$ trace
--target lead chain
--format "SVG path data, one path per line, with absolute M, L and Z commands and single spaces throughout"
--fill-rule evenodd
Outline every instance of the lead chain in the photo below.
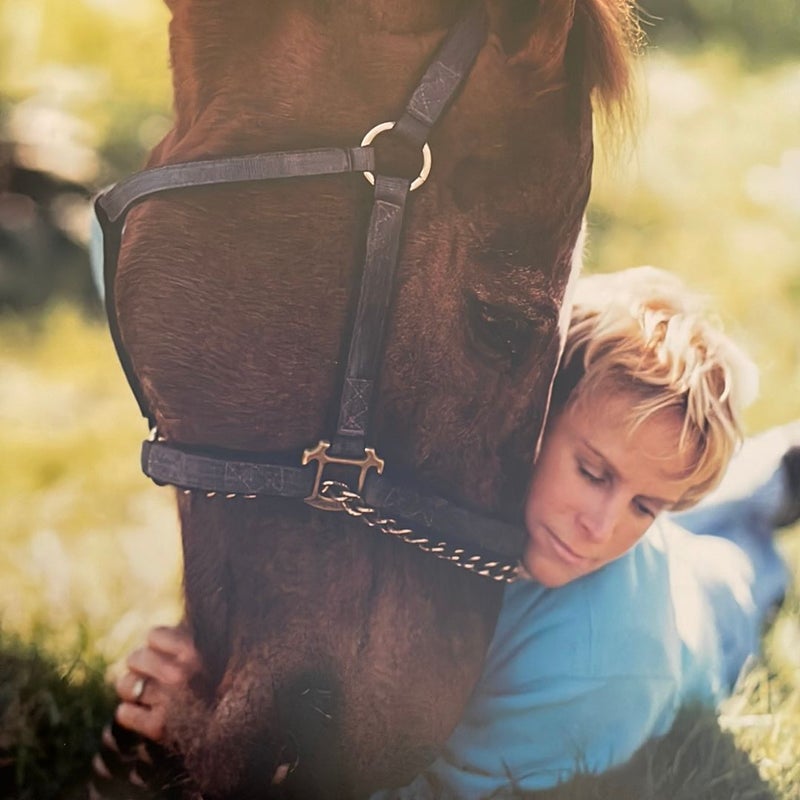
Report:
M 402 541 L 416 546 L 420 549 L 452 563 L 459 567 L 499 582 L 512 583 L 518 579 L 517 564 L 490 559 L 481 555 L 468 555 L 464 549 L 442 541 L 436 542 L 415 533 L 412 529 L 399 526 L 396 520 L 381 516 L 377 510 L 369 506 L 361 496 L 348 488 L 345 484 L 335 481 L 324 481 L 319 491 L 319 495 L 339 505 L 341 510 L 351 516 L 360 518 L 367 525 Z

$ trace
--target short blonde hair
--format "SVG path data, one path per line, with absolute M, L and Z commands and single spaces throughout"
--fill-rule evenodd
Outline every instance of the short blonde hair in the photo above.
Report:
M 676 509 L 691 506 L 717 485 L 742 437 L 741 411 L 756 396 L 759 376 L 755 365 L 722 330 L 718 322 L 707 314 L 698 295 L 690 293 L 677 277 L 655 267 L 640 267 L 612 273 L 587 276 L 578 279 L 564 355 L 554 389 L 554 404 L 557 410 L 605 396 L 623 394 L 631 397 L 631 432 L 653 414 L 674 409 L 683 421 L 678 449 L 691 455 L 691 466 L 686 476 L 695 478 L 691 489 L 682 497 Z

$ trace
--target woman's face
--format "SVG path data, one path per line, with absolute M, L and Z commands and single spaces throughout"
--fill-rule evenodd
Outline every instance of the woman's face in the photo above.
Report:
M 557 587 L 596 570 L 625 553 L 640 539 L 660 511 L 673 507 L 692 485 L 692 479 L 684 477 L 691 465 L 689 454 L 677 452 L 682 420 L 673 412 L 665 411 L 653 415 L 631 432 L 631 399 L 620 393 L 602 402 L 573 404 L 550 423 L 546 432 L 541 453 L 534 470 L 526 503 L 525 517 L 528 536 L 522 562 L 532 578 L 546 586 Z

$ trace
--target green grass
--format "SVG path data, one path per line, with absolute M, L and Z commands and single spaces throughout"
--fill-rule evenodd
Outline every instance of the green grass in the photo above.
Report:
M 101 728 L 108 720 L 113 707 L 113 693 L 105 680 L 105 662 L 98 655 L 87 655 L 88 648 L 85 639 L 79 639 L 58 658 L 48 654 L 40 633 L 27 643 L 15 636 L 0 632 L 0 798 L 19 800 L 51 800 L 83 797 L 92 757 L 96 751 Z
M 0 640 L 0 797 L 49 797 L 59 781 L 64 791 L 73 779 L 70 763 L 84 760 L 86 736 L 94 736 L 109 702 L 98 676 L 137 643 L 149 625 L 179 618 L 180 553 L 171 490 L 154 488 L 138 471 L 138 446 L 146 432 L 102 326 L 65 307 L 55 307 L 36 320 L 0 318 L 0 425 L 3 429 L 0 486 L 3 546 L 0 550 L 0 616 L 5 633 Z M 800 172 L 797 135 L 800 64 L 786 63 L 752 74 L 728 51 L 713 51 L 681 59 L 657 53 L 649 57 L 650 102 L 639 133 L 637 154 L 627 166 L 599 171 L 590 214 L 589 268 L 607 270 L 650 262 L 676 271 L 710 294 L 722 317 L 762 366 L 762 395 L 747 417 L 751 433 L 800 416 Z M 725 706 L 719 724 L 709 715 L 687 713 L 667 741 L 644 751 L 633 770 L 562 790 L 556 797 L 671 800 L 800 799 L 800 602 L 795 589 L 765 640 L 764 655 Z M 800 529 L 794 528 L 782 540 L 796 576 L 800 574 Z M 26 789 L 8 789 L 11 778 Z
M 648 743 L 626 766 L 599 776 L 583 776 L 562 787 L 535 795 L 536 800 L 776 800 L 777 796 L 731 733 L 723 731 L 712 710 L 692 707 L 682 710 L 669 734 L 661 740 Z

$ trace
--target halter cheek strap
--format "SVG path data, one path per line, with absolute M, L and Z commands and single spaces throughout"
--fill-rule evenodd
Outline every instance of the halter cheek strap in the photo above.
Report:
M 384 462 L 370 445 L 374 391 L 379 373 L 409 192 L 423 183 L 431 164 L 427 137 L 464 82 L 486 38 L 486 17 L 482 2 L 475 2 L 469 11 L 448 33 L 396 123 L 382 123 L 371 130 L 358 147 L 279 152 L 169 165 L 140 172 L 98 196 L 94 207 L 103 232 L 104 282 L 110 330 L 121 364 L 141 411 L 154 433 L 142 447 L 142 468 L 155 482 L 233 499 L 268 496 L 301 499 L 313 507 L 360 517 L 366 524 L 482 576 L 505 582 L 514 581 L 525 535 L 522 528 L 453 504 L 448 500 L 383 476 Z M 283 178 L 339 174 L 362 171 L 375 186 L 361 285 L 339 402 L 338 423 L 333 437 L 305 450 L 298 464 L 297 454 L 251 454 L 208 448 L 191 448 L 161 439 L 155 429 L 155 420 L 122 340 L 116 313 L 114 287 L 119 251 L 127 213 L 137 204 L 156 195 L 180 189 Z M 424 171 L 417 180 L 377 174 L 372 139 L 381 132 L 390 129 L 408 143 L 423 149 Z

